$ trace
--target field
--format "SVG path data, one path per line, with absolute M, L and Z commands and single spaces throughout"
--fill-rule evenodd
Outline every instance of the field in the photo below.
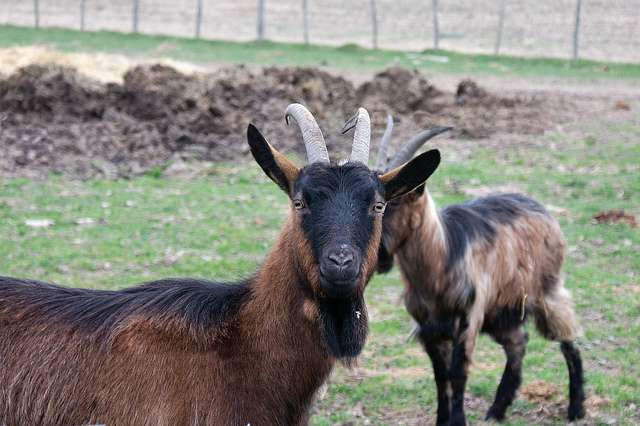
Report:
M 391 100 L 377 73 L 392 65 L 411 66 L 412 57 L 398 52 L 380 52 L 278 45 L 190 42 L 174 39 L 94 33 L 85 38 L 68 30 L 48 33 L 0 26 L 0 42 L 5 49 L 48 41 L 63 58 L 68 51 L 108 50 L 107 54 L 125 54 L 131 65 L 159 57 L 195 63 L 194 68 L 213 72 L 207 77 L 141 71 L 129 80 L 104 85 L 55 67 L 23 73 L 4 69 L 0 81 L 0 274 L 45 280 L 67 285 L 97 288 L 118 288 L 157 278 L 182 275 L 231 280 L 250 275 L 261 261 L 277 233 L 287 208 L 287 198 L 267 179 L 243 149 L 241 128 L 257 117 L 276 147 L 282 147 L 302 164 L 294 134 L 282 125 L 281 110 L 290 99 L 264 99 L 264 95 L 302 98 L 312 103 L 327 126 L 331 153 L 345 151 L 346 140 L 336 136 L 338 123 L 359 102 L 371 103 L 377 136 L 381 133 L 383 112 L 390 110 L 399 118 L 397 144 L 421 126 L 435 123 L 454 124 L 456 132 L 431 144 L 442 151 L 444 162 L 428 184 L 440 207 L 497 190 L 521 191 L 543 202 L 558 218 L 569 242 L 565 271 L 585 334 L 578 344 L 584 355 L 588 398 L 586 424 L 640 425 L 640 228 L 622 220 L 602 224 L 593 216 L 611 209 L 624 209 L 629 221 L 640 216 L 640 66 L 584 62 L 573 65 L 554 60 L 526 60 L 450 54 L 450 64 L 435 64 L 417 55 L 419 74 L 410 74 L 405 93 L 431 93 L 434 100 L 414 107 Z M 396 269 L 388 275 L 375 277 L 366 291 L 371 331 L 365 351 L 354 369 L 337 368 L 312 417 L 313 425 L 431 425 L 435 417 L 435 387 L 428 359 L 410 338 L 411 322 L 401 303 L 402 285 Z M 563 424 L 566 401 L 567 372 L 558 346 L 542 340 L 530 326 L 531 337 L 524 363 L 524 382 L 506 425 Z M 484 336 L 478 345 L 469 382 L 466 405 L 470 422 L 480 424 L 496 390 L 504 360 L 500 348 Z M 192 130 L 190 145 L 204 148 L 181 150 L 174 139 L 202 121 L 200 114 L 212 105 L 220 107 L 220 128 Z M 196 100 L 188 115 L 176 114 L 174 96 L 183 90 Z M 480 89 L 461 101 L 453 96 L 461 80 L 470 78 Z M 281 68 L 265 75 L 260 65 L 316 66 L 323 60 L 322 73 Z M 240 86 L 251 101 L 236 106 L 225 93 L 238 97 Z M 253 78 L 229 66 L 237 62 L 249 63 Z M 138 89 L 149 104 L 124 103 Z M 308 80 L 318 85 L 299 93 L 295 87 Z M 16 98 L 26 86 L 34 88 L 33 97 Z M 62 82 L 69 99 L 59 96 L 57 83 Z M 259 83 L 278 81 L 276 92 Z M 229 92 L 216 91 L 223 76 Z M 161 122 L 171 119 L 167 127 L 179 130 L 162 132 Z M 116 158 L 108 153 L 119 146 L 123 154 Z M 86 134 L 102 136 L 104 140 L 87 139 Z M 169 110 L 150 108 L 165 103 Z M 160 112 L 143 117 L 142 111 Z M 117 51 L 125 42 L 130 48 Z

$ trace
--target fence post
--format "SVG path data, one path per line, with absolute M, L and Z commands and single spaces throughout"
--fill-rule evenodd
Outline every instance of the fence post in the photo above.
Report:
M 81 0 L 80 5 L 80 29 L 81 31 L 85 31 L 85 26 L 86 6 L 86 0 Z
M 582 0 L 576 0 L 575 19 L 575 23 L 573 37 L 573 60 L 577 60 L 579 55 L 579 32 L 580 26 L 581 10 L 581 6 Z
M 39 28 L 40 26 L 40 17 L 39 4 L 39 0 L 34 0 L 34 22 L 35 28 Z
M 494 55 L 498 55 L 500 50 L 503 32 L 506 4 L 507 0 L 500 0 L 499 14 L 497 32 L 496 36 L 496 40 L 494 50 Z
M 308 10 L 308 0 L 302 0 L 303 25 L 303 32 L 304 44 L 307 45 L 309 44 L 309 31 Z
M 197 0 L 196 19 L 195 37 L 200 39 L 201 35 L 202 13 L 203 11 L 203 0 Z
M 436 0 L 432 0 L 432 4 L 433 26 L 433 46 L 434 50 L 438 50 L 439 48 L 439 34 L 438 11 L 438 1 Z
M 139 10 L 139 0 L 133 0 L 133 14 L 132 12 L 133 18 L 132 29 L 133 33 L 137 33 L 138 31 Z
M 374 49 L 378 49 L 378 26 L 377 13 L 376 0 L 370 0 L 370 11 L 372 23 L 372 43 Z
M 264 18 L 265 8 L 265 4 L 266 0 L 258 0 L 257 23 L 257 40 L 263 40 L 264 38 L 265 25 Z

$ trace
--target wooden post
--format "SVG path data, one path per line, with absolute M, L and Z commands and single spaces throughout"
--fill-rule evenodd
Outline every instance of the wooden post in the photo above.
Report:
M 86 7 L 86 0 L 81 0 L 80 5 L 80 29 L 81 31 L 85 31 L 85 27 Z
M 303 25 L 303 32 L 304 44 L 307 45 L 309 44 L 309 30 L 308 9 L 308 0 L 302 0 Z
M 494 52 L 495 55 L 499 55 L 501 44 L 503 32 L 506 4 L 507 0 L 500 0 L 500 4 L 498 22 Z
M 139 0 L 133 0 L 133 9 L 132 13 L 133 19 L 132 26 L 132 30 L 133 34 L 138 32 L 139 14 Z
M 34 24 L 35 28 L 39 28 L 40 26 L 40 17 L 39 4 L 39 0 L 34 0 Z
M 582 0 L 576 0 L 575 19 L 575 23 L 573 37 L 573 60 L 577 60 L 579 56 L 579 33 L 581 17 L 581 6 Z
M 433 48 L 436 50 L 440 49 L 439 48 L 439 33 L 438 10 L 438 0 L 432 0 L 432 4 L 433 26 Z
M 378 28 L 377 9 L 375 0 L 370 0 L 370 9 L 372 24 L 372 43 L 374 49 L 378 49 Z
M 265 26 L 264 18 L 265 8 L 265 4 L 266 0 L 258 0 L 257 21 L 257 40 L 264 40 Z
M 201 35 L 202 16 L 203 10 L 203 0 L 197 0 L 196 16 L 196 20 L 195 37 L 200 39 Z

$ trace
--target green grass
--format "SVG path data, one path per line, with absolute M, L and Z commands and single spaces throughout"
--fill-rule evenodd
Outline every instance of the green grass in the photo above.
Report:
M 473 73 L 477 74 L 543 76 L 560 76 L 572 78 L 640 78 L 640 64 L 607 63 L 587 60 L 572 61 L 548 58 L 523 58 L 504 56 L 466 54 L 444 51 L 407 52 L 386 50 L 373 50 L 351 45 L 336 48 L 323 46 L 268 42 L 234 42 L 202 40 L 186 38 L 105 32 L 83 32 L 57 28 L 38 29 L 5 25 L 0 25 L 0 47 L 40 44 L 48 45 L 64 51 L 79 51 L 121 53 L 134 56 L 164 56 L 201 63 L 243 63 L 265 65 L 327 66 L 352 70 L 378 70 L 395 65 L 418 69 L 422 71 L 461 74 Z M 433 56 L 449 58 L 447 64 L 433 60 Z
M 7 179 L 0 181 L 0 274 L 54 281 L 73 286 L 114 288 L 167 276 L 196 276 L 230 280 L 251 274 L 265 255 L 286 213 L 286 197 L 259 172 L 255 164 L 237 166 L 213 165 L 206 176 L 188 181 L 161 177 L 161 171 L 126 181 L 69 181 L 57 176 L 45 181 Z M 638 425 L 640 400 L 640 282 L 640 230 L 621 225 L 597 225 L 591 220 L 594 212 L 620 207 L 640 216 L 640 146 L 636 142 L 640 130 L 634 125 L 594 125 L 583 129 L 586 135 L 574 139 L 560 133 L 543 135 L 546 142 L 555 142 L 555 152 L 544 145 L 495 152 L 479 143 L 468 160 L 457 164 L 445 162 L 428 185 L 440 205 L 469 198 L 457 188 L 511 184 L 556 208 L 568 241 L 569 253 L 564 270 L 586 333 L 580 344 L 585 361 L 588 394 L 606 398 L 594 409 L 590 425 L 614 420 L 619 424 Z M 341 423 L 398 425 L 422 417 L 433 420 L 436 405 L 435 388 L 428 361 L 415 342 L 407 339 L 412 325 L 399 300 L 402 286 L 396 269 L 389 276 L 375 276 L 366 293 L 371 320 L 370 337 L 357 369 L 350 371 L 338 366 L 327 394 L 314 409 L 313 425 L 329 425 Z M 524 387 L 538 379 L 557 389 L 549 401 L 531 402 L 520 396 L 514 404 L 507 425 L 523 425 L 535 422 L 562 424 L 566 401 L 567 372 L 557 345 L 544 341 L 529 327 L 531 338 L 524 364 Z M 481 420 L 494 394 L 504 360 L 501 350 L 486 337 L 480 338 L 467 392 L 474 403 L 467 411 L 471 423 Z M 55 223 L 47 228 L 30 228 L 24 224 L 27 219 L 51 219 Z M 92 218 L 95 223 L 78 225 L 80 218 Z

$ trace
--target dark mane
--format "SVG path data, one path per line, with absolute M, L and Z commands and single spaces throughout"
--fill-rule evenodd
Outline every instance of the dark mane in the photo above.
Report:
M 165 279 L 146 283 L 121 290 L 96 290 L 64 287 L 39 281 L 0 277 L 0 326 L 13 323 L 29 323 L 58 328 L 86 334 L 98 338 L 112 337 L 144 322 L 157 329 L 162 329 L 192 336 L 218 334 L 219 330 L 247 299 L 251 292 L 250 281 L 233 284 L 226 284 L 194 279 Z

